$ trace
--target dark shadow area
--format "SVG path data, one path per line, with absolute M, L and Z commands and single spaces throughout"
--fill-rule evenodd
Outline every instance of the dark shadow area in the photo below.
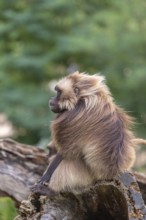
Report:
M 91 212 L 93 211 L 89 210 L 88 209 L 87 220 L 128 220 L 128 213 L 127 202 L 123 194 L 119 189 L 114 186 L 110 185 L 99 185 L 97 189 L 98 193 L 98 199 L 99 203 L 96 212 Z

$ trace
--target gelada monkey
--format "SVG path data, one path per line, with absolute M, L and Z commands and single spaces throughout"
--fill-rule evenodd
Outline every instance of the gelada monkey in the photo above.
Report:
M 106 84 L 103 76 L 99 75 L 90 75 L 83 73 L 75 72 L 60 80 L 55 87 L 56 92 L 56 96 L 51 99 L 49 104 L 52 111 L 57 114 L 51 125 L 53 144 L 56 148 L 58 153 L 39 182 L 32 188 L 32 192 L 37 192 L 39 187 L 41 188 L 47 181 L 49 189 L 58 192 L 65 190 L 70 190 L 87 186 L 94 183 L 97 180 L 107 180 L 112 179 L 121 172 L 131 168 L 135 160 L 135 145 L 144 141 L 140 139 L 135 139 L 134 135 L 131 129 L 133 124 L 132 118 L 125 113 L 121 108 L 116 105 L 110 92 Z

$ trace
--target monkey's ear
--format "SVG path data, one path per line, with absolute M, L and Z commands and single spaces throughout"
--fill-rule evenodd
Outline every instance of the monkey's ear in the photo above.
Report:
M 74 92 L 76 95 L 77 96 L 78 96 L 80 91 L 78 87 L 74 87 Z

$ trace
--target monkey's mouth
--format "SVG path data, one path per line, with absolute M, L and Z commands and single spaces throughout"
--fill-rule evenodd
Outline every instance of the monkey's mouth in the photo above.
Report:
M 65 109 L 60 109 L 59 105 L 55 103 L 57 102 L 52 99 L 49 101 L 49 106 L 51 111 L 55 113 L 62 113 L 68 110 Z
M 68 110 L 65 109 L 62 109 L 61 111 L 61 109 L 54 106 L 50 106 L 50 110 L 55 113 L 62 113 Z

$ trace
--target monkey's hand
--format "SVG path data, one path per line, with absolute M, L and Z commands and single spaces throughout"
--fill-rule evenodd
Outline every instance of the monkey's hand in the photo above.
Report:
M 31 187 L 31 191 L 34 193 L 42 195 L 48 195 L 50 196 L 55 194 L 55 192 L 51 189 L 48 187 L 48 183 L 50 180 L 53 173 L 63 159 L 62 155 L 58 153 L 57 154 L 56 156 L 49 166 L 44 174 L 41 178 L 35 185 Z
M 30 188 L 31 191 L 36 194 L 43 195 L 52 196 L 56 194 L 53 190 L 48 187 L 48 184 L 43 183 L 45 182 L 40 181 L 31 187 Z

